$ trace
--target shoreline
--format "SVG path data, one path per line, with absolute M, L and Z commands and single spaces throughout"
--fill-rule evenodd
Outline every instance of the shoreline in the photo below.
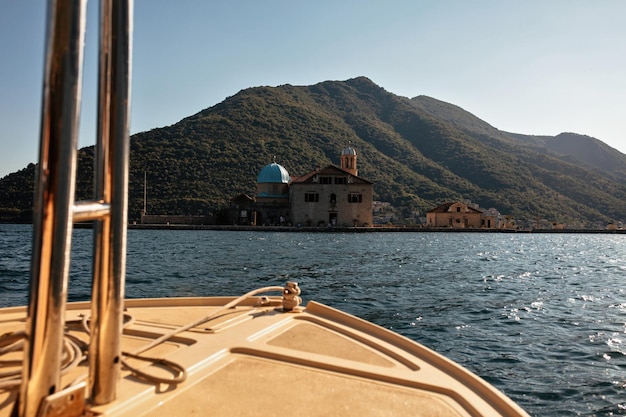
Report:
M 626 234 L 626 229 L 609 230 L 605 229 L 500 229 L 466 228 L 431 228 L 416 226 L 386 226 L 364 227 L 330 227 L 264 226 L 228 225 L 178 224 L 131 224 L 127 225 L 128 230 L 203 230 L 226 231 L 269 232 L 292 232 L 315 233 L 378 233 L 401 232 L 424 233 L 475 233 L 536 234 Z M 73 224 L 75 229 L 88 229 L 93 227 L 91 222 Z M 6 224 L 29 224 L 27 223 L 2 223 Z
M 370 233 L 407 232 L 462 233 L 519 233 L 528 234 L 532 233 L 573 234 L 626 234 L 626 229 L 609 230 L 601 229 L 481 229 L 465 228 L 461 229 L 451 228 L 431 228 L 411 226 L 390 226 L 368 227 L 307 227 L 285 226 L 253 226 L 231 225 L 200 225 L 178 224 L 128 224 L 128 230 L 200 230 L 233 231 L 272 232 L 298 232 L 321 233 Z M 76 224 L 75 227 L 91 227 L 91 224 Z

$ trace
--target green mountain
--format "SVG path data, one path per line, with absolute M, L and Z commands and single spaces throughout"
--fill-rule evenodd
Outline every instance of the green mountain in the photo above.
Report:
M 286 168 L 292 176 L 303 175 L 317 166 L 338 165 L 340 150 L 349 143 L 358 151 L 359 175 L 375 183 L 375 199 L 391 203 L 397 210 L 401 221 L 450 200 L 469 199 L 485 208 L 493 207 L 525 224 L 534 225 L 537 217 L 549 223 L 562 221 L 573 227 L 602 227 L 611 221 L 620 221 L 626 216 L 626 156 L 593 138 L 567 133 L 555 137 L 522 135 L 500 131 L 457 106 L 423 96 L 408 99 L 389 93 L 365 77 L 343 81 L 328 81 L 310 86 L 259 87 L 247 89 L 173 125 L 133 135 L 131 143 L 130 220 L 137 219 L 143 207 L 144 172 L 147 180 L 148 212 L 152 214 L 210 214 L 228 206 L 230 198 L 241 193 L 254 194 L 256 176 L 265 165 L 275 160 Z M 0 221 L 29 221 L 32 198 L 32 184 L 35 166 L 31 166 L 0 179 Z M 80 150 L 78 198 L 89 198 L 93 155 L 93 147 Z

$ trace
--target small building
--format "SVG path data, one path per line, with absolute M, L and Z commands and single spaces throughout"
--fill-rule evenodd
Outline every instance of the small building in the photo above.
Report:
M 427 212 L 427 227 L 452 228 L 479 228 L 486 227 L 483 223 L 483 212 L 465 203 L 457 201 L 445 203 Z
M 256 214 L 255 199 L 244 193 L 242 193 L 230 199 L 230 205 L 227 222 L 238 225 L 253 225 L 256 221 Z
M 606 229 L 607 230 L 613 231 L 621 229 L 622 228 L 618 226 L 618 224 L 611 222 L 607 224 Z
M 503 226 L 505 222 L 502 222 L 502 215 L 494 208 L 490 208 L 485 210 L 481 210 L 482 212 L 482 227 L 490 229 L 495 228 L 499 228 Z

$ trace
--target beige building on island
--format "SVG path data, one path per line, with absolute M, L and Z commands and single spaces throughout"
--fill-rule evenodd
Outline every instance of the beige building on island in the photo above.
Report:
M 427 212 L 426 217 L 427 221 L 426 226 L 436 228 L 481 228 L 485 227 L 492 228 L 496 225 L 486 224 L 482 211 L 462 202 L 457 201 L 445 203 Z
M 372 225 L 373 213 L 373 183 L 358 176 L 357 163 L 357 152 L 351 147 L 345 147 L 341 155 L 341 168 L 331 165 L 310 172 L 293 180 L 290 184 L 290 200 L 293 225 L 316 226 L 367 227 Z

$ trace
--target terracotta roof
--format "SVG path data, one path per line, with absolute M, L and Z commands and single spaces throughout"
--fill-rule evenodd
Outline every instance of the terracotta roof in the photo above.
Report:
M 360 177 L 354 175 L 332 164 L 320 169 L 314 170 L 302 176 L 296 178 L 292 178 L 292 183 L 304 183 L 313 182 L 312 179 L 315 175 L 347 175 L 354 178 L 358 179 L 359 183 L 373 184 L 372 182 L 364 179 Z
M 454 205 L 456 204 L 460 204 L 466 207 L 469 212 L 478 213 L 482 213 L 482 211 L 474 208 L 464 203 L 458 201 L 454 201 L 452 202 L 448 202 L 426 212 L 429 213 L 444 213 L 448 212 L 449 208 Z

